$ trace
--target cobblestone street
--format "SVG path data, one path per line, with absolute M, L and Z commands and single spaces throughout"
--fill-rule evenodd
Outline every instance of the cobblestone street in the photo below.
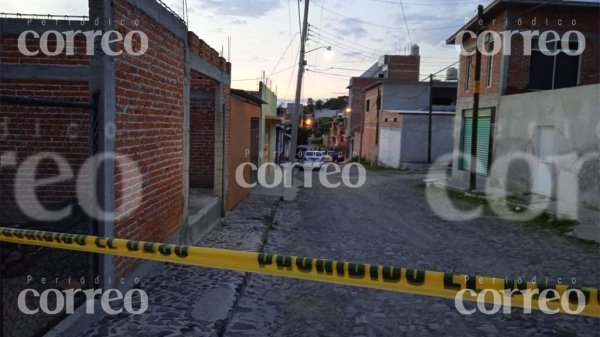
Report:
M 383 171 L 369 171 L 366 185 L 358 190 L 345 187 L 330 189 L 315 185 L 311 188 L 302 188 L 295 202 L 280 201 L 276 196 L 251 195 L 198 245 L 257 251 L 411 267 L 422 269 L 510 278 L 565 279 L 576 278 L 578 285 L 599 286 L 598 246 L 590 246 L 548 230 L 530 227 L 489 215 L 467 222 L 447 222 L 432 214 L 426 201 L 422 184 L 423 175 Z M 456 311 L 453 300 L 252 274 L 248 274 L 186 266 L 166 265 L 144 285 L 150 299 L 149 311 L 141 316 L 123 314 L 104 318 L 84 334 L 88 335 L 143 336 L 394 336 L 434 335 L 465 336 L 598 336 L 600 329 L 600 319 L 567 315 L 523 314 L 522 309 L 513 308 L 511 315 L 477 313 L 465 317 Z
M 265 251 L 287 254 L 412 267 L 424 269 L 514 278 L 521 276 L 530 279 L 535 275 L 537 279 L 576 278 L 578 283 L 597 287 L 599 283 L 598 247 L 589 247 L 551 232 L 528 227 L 492 216 L 486 216 L 469 222 L 457 223 L 443 221 L 431 213 L 424 197 L 424 189 L 418 184 L 424 176 L 387 172 L 369 171 L 366 186 L 356 190 L 316 187 L 302 190 L 296 203 L 282 204 L 278 210 L 274 228 L 269 233 Z M 592 336 L 600 334 L 600 319 L 562 315 L 523 314 L 521 309 L 513 309 L 511 315 L 498 314 L 489 316 L 480 313 L 464 316 L 458 313 L 452 300 L 277 278 L 253 274 L 230 322 L 226 336 L 395 336 L 408 335 L 489 336 Z

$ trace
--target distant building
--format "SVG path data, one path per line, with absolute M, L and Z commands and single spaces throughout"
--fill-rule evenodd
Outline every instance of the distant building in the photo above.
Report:
M 278 114 L 277 97 L 274 92 L 262 81 L 259 84 L 259 90 L 256 94 L 264 103 L 262 106 L 262 111 L 260 123 L 260 143 L 259 162 L 260 164 L 272 162 L 276 162 L 278 156 L 277 149 L 277 125 L 282 122 L 282 118 Z M 268 174 L 272 173 L 270 170 Z
M 351 110 L 346 115 L 347 120 L 345 134 L 348 144 L 347 156 L 350 157 L 359 153 L 361 129 L 365 108 L 365 88 L 380 80 L 387 80 L 418 82 L 419 78 L 420 62 L 420 57 L 418 54 L 418 50 L 414 50 L 412 55 L 384 55 L 360 76 L 350 78 L 348 89 L 349 89 L 349 102 L 348 106 Z
M 454 122 L 457 83 L 436 81 L 431 88 L 429 82 L 402 82 L 391 80 L 380 80 L 365 88 L 365 111 L 363 119 L 363 130 L 358 149 L 359 155 L 371 162 L 384 166 L 399 168 L 402 163 L 427 163 L 429 155 L 428 151 L 429 115 L 430 95 L 432 95 L 432 119 L 431 156 L 432 160 L 444 154 L 451 153 L 453 141 L 452 133 Z
M 341 113 L 343 113 L 343 111 L 339 110 L 326 109 L 323 109 L 319 110 L 315 110 L 314 117 L 317 120 L 323 118 L 333 118 L 337 116 Z
M 294 103 L 289 103 L 287 104 L 286 113 L 290 116 L 292 116 L 294 113 L 296 109 L 296 104 Z M 302 104 L 300 104 L 298 117 L 299 115 L 300 117 L 303 113 L 304 105 Z

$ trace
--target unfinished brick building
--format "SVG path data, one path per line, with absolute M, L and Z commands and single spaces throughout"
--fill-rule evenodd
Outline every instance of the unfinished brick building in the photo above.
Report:
M 192 243 L 201 234 L 203 225 L 221 216 L 224 207 L 222 200 L 228 189 L 228 157 L 229 98 L 231 65 L 213 49 L 187 29 L 186 22 L 156 0 L 89 0 L 89 17 L 79 18 L 54 17 L 29 19 L 16 17 L 0 19 L 0 98 L 1 212 L 1 226 L 38 229 L 174 243 Z M 60 274 L 47 271 L 45 277 L 54 278 L 100 276 L 100 287 L 109 286 L 109 278 L 127 276 L 127 288 L 135 276 L 142 276 L 152 265 L 130 259 L 69 252 L 59 254 L 44 248 L 46 253 L 39 261 L 27 258 L 28 251 L 19 252 L 27 262 L 12 270 L 15 277 L 32 273 L 31 269 L 50 263 L 76 265 Z M 90 45 L 83 34 L 75 35 L 73 56 L 66 52 L 49 57 L 40 52 L 31 56 L 24 55 L 18 48 L 18 38 L 25 31 L 36 32 L 27 34 L 26 48 L 32 52 L 40 49 L 40 35 L 50 30 L 61 33 L 75 30 L 107 32 L 114 30 L 125 36 L 131 31 L 141 31 L 148 37 L 147 51 L 140 55 L 125 52 L 126 43 L 130 43 L 134 51 L 142 51 L 144 42 L 138 33 L 130 41 L 122 40 L 110 43 L 111 51 L 123 51 L 119 56 L 109 56 L 102 48 L 100 35 Z M 56 52 L 57 36 L 50 34 L 48 49 Z M 23 198 L 21 190 L 34 191 Z M 40 324 L 42 332 L 49 324 Z

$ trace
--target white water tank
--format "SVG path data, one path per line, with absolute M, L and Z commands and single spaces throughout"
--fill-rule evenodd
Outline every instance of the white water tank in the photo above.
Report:
M 457 81 L 458 79 L 458 69 L 454 67 L 451 67 L 447 69 L 446 77 L 446 81 Z
M 418 56 L 419 54 L 420 49 L 418 45 L 414 44 L 413 46 L 412 44 L 411 51 L 411 55 L 414 56 Z

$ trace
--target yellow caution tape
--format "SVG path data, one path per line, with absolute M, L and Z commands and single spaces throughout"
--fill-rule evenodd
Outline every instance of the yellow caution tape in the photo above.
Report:
M 576 292 L 569 292 L 567 298 L 562 296 L 567 290 L 576 289 L 585 295 L 585 304 L 583 310 L 576 314 L 588 316 L 600 317 L 600 294 L 597 288 L 574 287 L 558 284 L 542 284 L 474 275 L 456 274 L 379 265 L 344 262 L 324 259 L 201 247 L 167 244 L 93 236 L 31 230 L 13 229 L 0 227 L 0 241 L 95 253 L 116 255 L 126 257 L 159 261 L 287 277 L 316 281 L 448 298 L 455 298 L 458 292 L 465 289 L 463 299 L 467 301 L 482 301 L 486 303 L 498 303 L 499 299 L 495 296 L 499 291 L 502 303 L 509 301 L 511 306 L 540 310 L 540 302 L 547 309 L 571 314 L 577 309 L 578 297 L 571 298 Z M 538 301 L 538 295 L 529 296 L 517 291 L 528 289 L 541 292 L 547 289 L 554 290 L 564 298 L 548 298 L 544 301 Z M 515 290 L 512 294 L 505 294 L 504 289 Z

